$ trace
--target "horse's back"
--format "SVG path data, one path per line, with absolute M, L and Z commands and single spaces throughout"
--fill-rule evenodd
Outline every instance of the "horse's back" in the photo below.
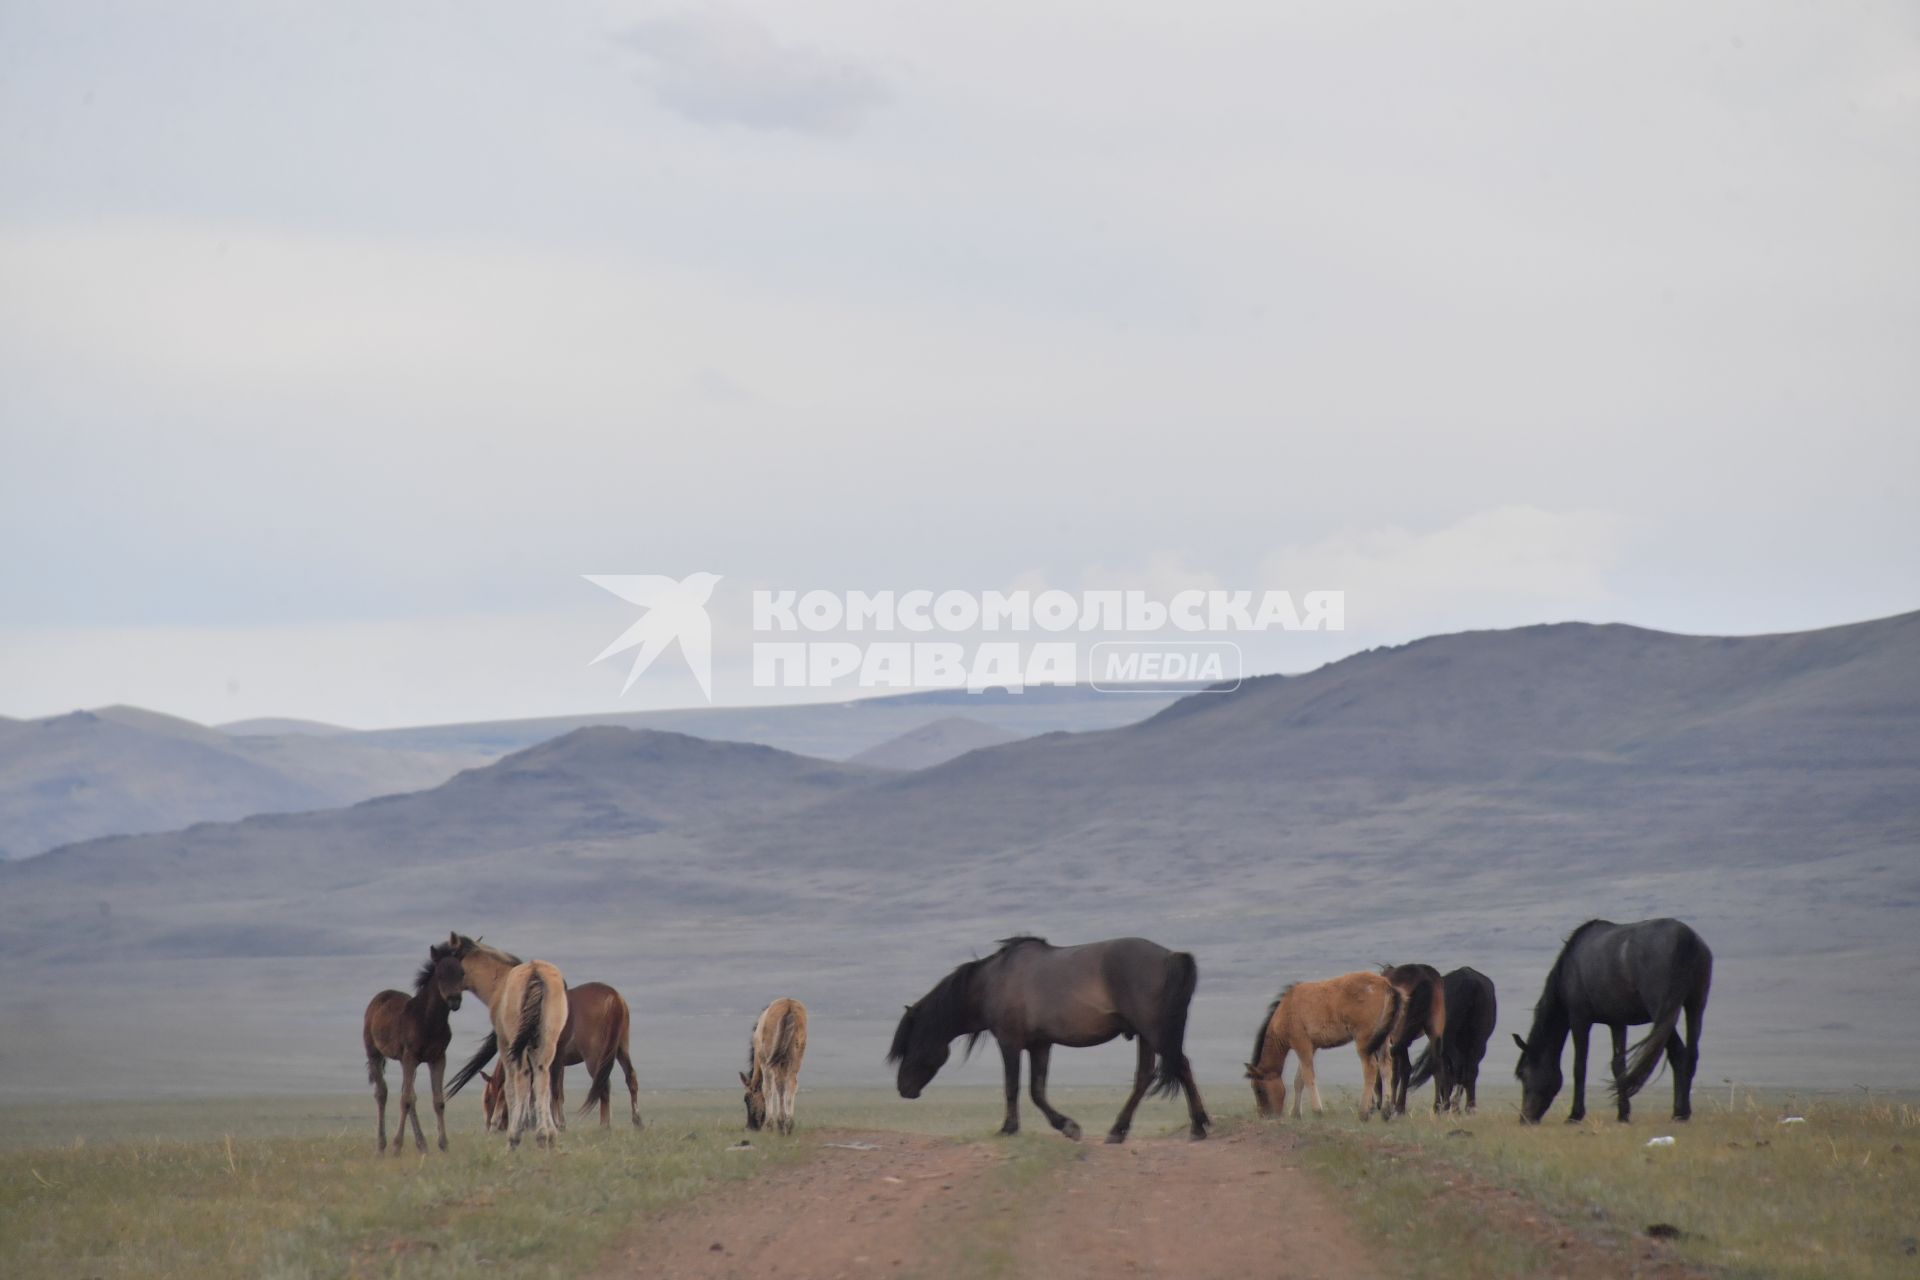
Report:
M 781 997 L 769 1003 L 756 1023 L 753 1039 L 756 1060 L 763 1064 L 788 1066 L 797 1069 L 804 1054 L 807 1040 L 807 1013 L 804 1004 L 790 997 Z

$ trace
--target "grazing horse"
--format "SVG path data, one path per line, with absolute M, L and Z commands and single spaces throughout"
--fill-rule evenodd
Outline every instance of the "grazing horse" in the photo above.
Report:
M 1430 1047 L 1441 1042 L 1447 1021 L 1442 975 L 1433 966 L 1422 964 L 1382 965 L 1380 971 L 1402 996 L 1402 1009 L 1388 1043 L 1392 1067 L 1391 1102 L 1394 1113 L 1404 1116 L 1412 1071 L 1409 1046 L 1411 1042 L 1424 1036 Z M 1437 1091 L 1444 1093 L 1451 1089 L 1444 1059 L 1438 1064 Z
M 1477 1074 L 1498 1015 L 1494 982 L 1473 968 L 1461 967 L 1443 976 L 1443 992 L 1446 1003 L 1447 1021 L 1437 1057 L 1431 1040 L 1414 1065 L 1409 1087 L 1417 1088 L 1439 1072 L 1444 1073 L 1436 1080 L 1434 1106 L 1436 1114 L 1447 1108 L 1460 1111 L 1464 1097 L 1464 1111 L 1470 1115 L 1477 1108 Z
M 1035 936 L 1003 938 L 994 954 L 960 965 L 907 1009 L 896 1030 L 886 1061 L 898 1064 L 897 1085 L 902 1097 L 914 1100 L 948 1060 L 953 1039 L 966 1035 L 969 1052 L 981 1034 L 992 1033 L 1000 1048 L 1005 1072 L 1006 1115 L 1000 1134 L 1018 1133 L 1019 1064 L 1023 1049 L 1031 1056 L 1030 1096 L 1056 1130 L 1078 1141 L 1081 1127 L 1048 1103 L 1045 1086 L 1052 1046 L 1091 1047 L 1121 1036 L 1139 1040 L 1134 1088 L 1106 1137 L 1111 1144 L 1125 1141 L 1137 1105 L 1152 1083 L 1162 1095 L 1185 1091 L 1192 1139 L 1204 1138 L 1210 1124 L 1183 1049 L 1188 1009 L 1198 979 L 1194 957 L 1137 937 L 1058 948 Z
M 633 1127 L 644 1128 L 637 1104 L 637 1078 L 629 1052 L 630 1012 L 625 1000 L 610 985 L 594 982 L 568 987 L 568 1015 L 551 1074 L 552 1103 L 556 1122 L 564 1129 L 564 1067 L 586 1064 L 590 1077 L 590 1088 L 579 1114 L 584 1115 L 598 1105 L 603 1130 L 609 1128 L 611 1073 L 616 1062 L 622 1068 L 629 1094 Z M 484 1083 L 483 1106 L 486 1128 L 505 1131 L 507 1124 L 504 1069 L 479 1074 Z M 497 1053 L 497 1044 L 491 1034 L 482 1044 L 478 1056 L 483 1063 Z
M 1515 1072 L 1523 1087 L 1522 1120 L 1537 1124 L 1562 1086 L 1559 1058 L 1570 1033 L 1574 1042 L 1574 1093 L 1569 1123 L 1584 1119 L 1588 1035 L 1594 1023 L 1606 1025 L 1612 1034 L 1612 1089 L 1620 1122 L 1629 1121 L 1631 1097 L 1651 1078 L 1664 1054 L 1674 1070 L 1674 1120 L 1689 1120 L 1691 1086 L 1698 1063 L 1702 1019 L 1712 980 L 1712 953 L 1696 932 L 1681 921 L 1664 918 L 1624 925 L 1590 919 L 1570 935 L 1546 980 L 1527 1038 L 1513 1037 L 1522 1054 Z M 1650 1031 L 1628 1054 L 1625 1035 L 1629 1026 L 1652 1023 Z M 1676 1026 L 1685 1013 L 1686 1041 L 1680 1039 Z
M 1259 1112 L 1265 1116 L 1283 1115 L 1286 1096 L 1284 1069 L 1289 1052 L 1297 1056 L 1293 1116 L 1300 1117 L 1302 1099 L 1310 1090 L 1316 1115 L 1324 1111 L 1313 1065 L 1315 1050 L 1355 1043 L 1363 1069 L 1362 1120 L 1377 1109 L 1390 1118 L 1381 1098 L 1389 1040 L 1400 1018 L 1404 1001 L 1399 991 L 1382 975 L 1356 971 L 1331 980 L 1290 984 L 1270 1005 L 1256 1035 L 1252 1060 L 1245 1065 Z
M 421 1063 L 428 1064 L 440 1151 L 447 1150 L 443 1083 L 446 1050 L 450 1042 L 449 1012 L 460 1007 L 464 982 L 464 969 L 445 947 L 435 946 L 416 977 L 414 996 L 395 990 L 383 990 L 370 1001 L 363 1018 L 363 1044 L 377 1105 L 379 1151 L 387 1150 L 385 1115 L 388 1094 L 384 1067 L 389 1057 L 402 1063 L 401 1100 L 393 1152 L 397 1156 L 402 1153 L 409 1118 L 419 1151 L 427 1149 L 416 1106 L 415 1073 Z
M 549 1079 L 569 1010 L 566 986 L 558 969 L 543 961 L 524 962 L 498 949 L 454 933 L 447 946 L 463 967 L 465 988 L 473 991 L 488 1005 L 494 1030 L 489 1042 L 458 1071 L 447 1093 L 454 1094 L 482 1068 L 500 1043 L 508 1046 L 501 1059 L 509 1114 L 509 1145 L 517 1148 L 526 1130 L 533 1128 L 537 1145 L 552 1146 L 557 1138 Z
M 757 1131 L 763 1128 L 771 1117 L 780 1134 L 791 1134 L 794 1126 L 794 1106 L 798 1077 L 807 1044 L 807 1012 L 802 1002 L 784 997 L 771 1002 L 760 1015 L 749 1042 L 749 1071 L 739 1074 L 746 1091 L 747 1128 Z

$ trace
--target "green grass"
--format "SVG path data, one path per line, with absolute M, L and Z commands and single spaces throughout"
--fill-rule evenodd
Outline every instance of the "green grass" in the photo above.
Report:
M 791 1140 L 756 1134 L 750 1152 L 728 1150 L 745 1135 L 738 1092 L 666 1091 L 642 1094 L 645 1132 L 573 1119 L 558 1152 L 508 1151 L 502 1139 L 479 1132 L 477 1102 L 463 1095 L 449 1107 L 451 1152 L 376 1156 L 370 1097 L 51 1104 L 0 1108 L 0 1274 L 10 1278 L 207 1276 L 322 1277 L 374 1275 L 535 1277 L 577 1275 L 605 1254 L 643 1217 L 722 1184 L 810 1156 L 824 1128 L 883 1128 L 985 1141 L 1000 1123 L 998 1090 L 952 1087 L 910 1104 L 879 1090 L 806 1090 L 799 1106 L 800 1132 Z M 1025 1132 L 993 1175 L 1008 1205 L 1074 1148 L 1048 1131 L 1029 1105 Z M 1120 1103 L 1115 1089 L 1056 1089 L 1057 1103 L 1101 1124 Z M 978 1242 L 977 1271 L 1003 1274 L 1005 1237 L 989 1232 Z M 1143 1115 L 1139 1132 L 1171 1116 Z
M 1630 1257 L 1652 1223 L 1672 1224 L 1684 1234 L 1668 1250 L 1672 1257 L 1729 1275 L 1782 1277 L 1915 1276 L 1920 1265 L 1906 1247 L 1920 1232 L 1920 1110 L 1909 1103 L 1745 1095 L 1734 1100 L 1697 1094 L 1692 1122 L 1672 1124 L 1658 1094 L 1647 1097 L 1630 1126 L 1592 1115 L 1579 1125 L 1564 1124 L 1565 1099 L 1540 1127 L 1521 1126 L 1505 1091 L 1484 1095 L 1481 1114 L 1470 1118 L 1412 1115 L 1389 1126 L 1360 1124 L 1349 1109 L 1304 1125 L 1308 1166 L 1344 1195 L 1341 1202 L 1376 1229 L 1405 1232 L 1413 1222 L 1438 1248 L 1411 1253 L 1402 1260 L 1411 1275 L 1533 1274 L 1550 1267 L 1557 1237 L 1574 1234 Z M 1541 1225 L 1529 1233 L 1502 1229 L 1502 1224 L 1531 1216 Z M 1437 1195 L 1436 1180 L 1479 1189 Z M 1672 1147 L 1647 1147 L 1649 1138 L 1674 1136 Z M 1804 1124 L 1781 1125 L 1786 1115 L 1803 1116 Z M 1502 1201 L 1498 1189 L 1519 1193 Z

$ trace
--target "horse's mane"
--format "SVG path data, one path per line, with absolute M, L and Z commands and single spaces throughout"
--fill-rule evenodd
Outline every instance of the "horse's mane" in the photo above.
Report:
M 489 956 L 497 961 L 516 967 L 524 963 L 520 958 L 484 942 L 461 935 L 457 935 L 463 953 L 477 953 Z
M 1281 1004 L 1297 984 L 1288 984 L 1270 1003 L 1260 1023 L 1257 1033 L 1252 1056 L 1249 1065 L 1257 1067 L 1264 1048 L 1274 1016 Z
M 998 949 L 993 955 L 1002 955 L 1024 945 L 1034 944 L 1043 947 L 1051 948 L 1051 944 L 1044 938 L 1034 935 L 1020 934 L 997 940 L 996 945 Z
M 1588 920 L 1577 927 L 1567 936 L 1559 953 L 1544 982 L 1541 995 L 1534 1009 L 1533 1031 L 1537 1031 L 1559 1011 L 1562 1003 L 1560 994 L 1561 982 L 1576 943 L 1590 930 L 1611 926 L 1611 922 L 1597 918 Z M 1528 1039 L 1531 1044 L 1533 1035 L 1531 1030 Z
M 970 1007 L 971 983 L 977 972 L 992 956 L 963 963 L 945 977 L 904 1015 L 898 1026 L 886 1060 L 893 1064 L 905 1060 L 916 1050 L 947 1043 L 964 1031 Z M 982 1031 L 969 1033 L 966 1052 L 970 1054 Z M 1004 944 L 996 956 L 1009 949 Z
M 414 992 L 417 997 L 426 994 L 438 964 L 438 956 L 432 956 L 423 965 L 417 974 L 414 986 Z

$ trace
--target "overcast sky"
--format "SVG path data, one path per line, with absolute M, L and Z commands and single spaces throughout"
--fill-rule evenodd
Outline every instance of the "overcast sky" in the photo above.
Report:
M 275 713 L 370 725 L 685 703 L 684 666 L 664 660 L 622 700 L 620 664 L 586 665 L 636 614 L 582 573 L 722 573 L 716 607 L 743 620 L 748 587 L 1228 586 L 1347 590 L 1349 630 L 1264 651 L 1263 664 L 1298 670 L 1354 648 L 1456 628 L 1584 618 L 1711 633 L 1803 629 L 1920 608 L 1920 12 L 1906 4 L 1329 4 L 923 3 L 118 5 L 7 0 L 0 33 L 0 715 L 129 701 L 209 721 Z M 720 701 L 755 700 L 716 678 Z

